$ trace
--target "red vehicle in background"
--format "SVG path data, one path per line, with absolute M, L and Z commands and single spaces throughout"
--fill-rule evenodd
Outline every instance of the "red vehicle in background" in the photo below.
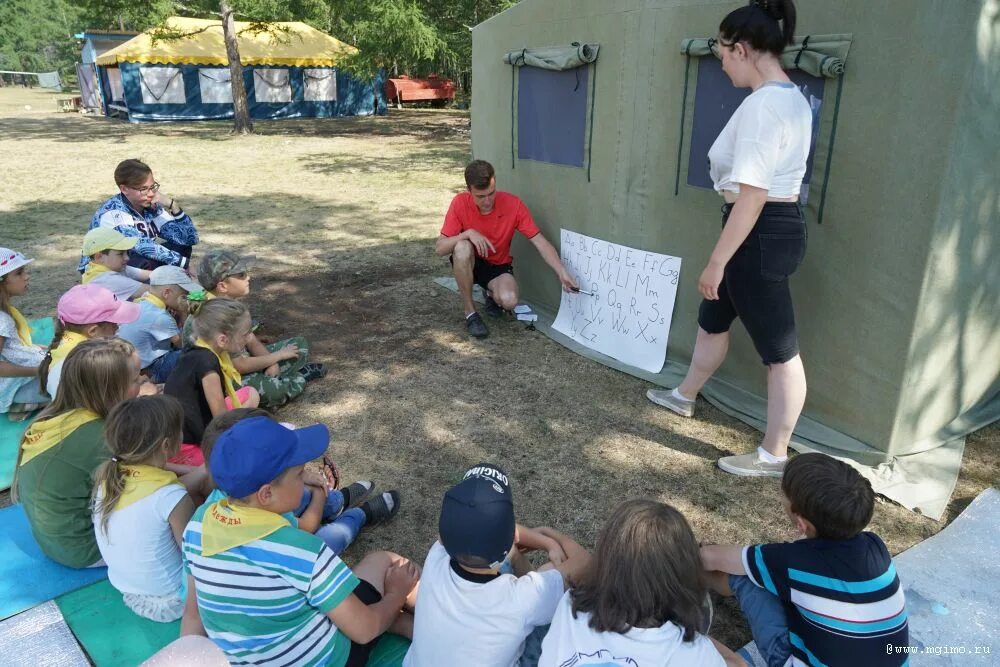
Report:
M 455 85 L 452 80 L 441 78 L 433 74 L 425 78 L 412 79 L 405 75 L 388 79 L 384 86 L 384 90 L 387 102 L 395 102 L 398 108 L 402 108 L 403 103 L 421 102 L 425 101 L 434 107 L 445 107 L 455 96 Z

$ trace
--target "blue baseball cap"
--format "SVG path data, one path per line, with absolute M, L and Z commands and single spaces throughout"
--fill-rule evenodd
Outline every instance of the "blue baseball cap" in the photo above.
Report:
M 484 463 L 467 470 L 462 481 L 447 491 L 443 500 L 439 521 L 439 535 L 442 544 L 453 560 L 469 567 L 498 569 L 505 560 L 513 544 L 515 535 L 515 521 L 512 494 L 508 477 L 501 468 L 492 464 Z
M 285 427 L 269 417 L 261 416 L 240 421 L 222 433 L 218 438 L 211 452 L 209 466 L 212 477 L 217 487 L 231 497 L 242 498 L 251 495 L 264 485 L 270 483 L 286 470 L 321 457 L 326 452 L 329 442 L 329 433 L 326 425 L 318 424 L 293 430 Z

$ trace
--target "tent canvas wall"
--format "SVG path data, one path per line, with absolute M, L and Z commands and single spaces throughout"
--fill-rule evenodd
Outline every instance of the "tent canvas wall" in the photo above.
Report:
M 220 22 L 173 17 L 166 22 L 166 28 L 182 38 L 166 40 L 154 30 L 142 34 L 97 58 L 101 87 L 106 100 L 119 107 L 126 107 L 130 121 L 184 120 L 232 118 L 233 111 L 230 76 Z M 248 24 L 236 22 L 249 113 L 252 118 L 325 117 L 385 113 L 385 103 L 381 75 L 374 80 L 362 82 L 337 69 L 336 63 L 356 49 L 303 23 L 275 23 L 272 33 L 247 31 Z
M 881 492 L 930 516 L 941 516 L 956 479 L 966 432 L 1000 417 L 1000 122 L 1000 1 L 982 0 L 955 3 L 942 0 L 799 0 L 798 45 L 809 35 L 831 39 L 799 64 L 818 76 L 823 90 L 813 89 L 817 128 L 806 211 L 809 239 L 806 261 L 792 280 L 802 352 L 811 387 L 794 441 L 799 449 L 812 448 L 855 461 Z M 704 38 L 714 37 L 724 14 L 743 4 L 726 0 L 622 0 L 611 6 L 602 0 L 526 0 L 473 29 L 473 153 L 495 164 L 499 187 L 521 195 L 550 239 L 558 240 L 560 227 L 613 242 L 684 258 L 664 371 L 653 382 L 674 383 L 689 361 L 696 332 L 698 276 L 719 234 L 719 197 L 704 184 L 704 141 L 731 95 Z M 729 356 L 705 394 L 721 408 L 759 427 L 765 418 L 765 375 L 752 345 L 737 323 Z M 519 50 L 575 43 L 599 44 L 599 57 L 591 63 L 541 77 L 516 61 Z M 559 284 L 522 239 L 514 243 L 524 297 L 551 315 L 559 304 Z M 573 127 L 569 135 L 533 131 L 548 116 L 549 128 Z M 844 74 L 823 70 L 831 53 L 842 59 Z M 552 121 L 552 114 L 575 118 L 585 113 L 586 124 Z M 575 152 L 551 148 L 560 142 L 573 143 Z M 795 52 L 786 52 L 786 64 L 793 69 Z

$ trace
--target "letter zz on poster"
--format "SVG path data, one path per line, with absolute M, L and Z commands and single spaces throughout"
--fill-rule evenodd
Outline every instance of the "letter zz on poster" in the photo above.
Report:
M 585 346 L 622 362 L 649 372 L 660 372 L 665 361 L 667 343 L 681 265 L 681 258 L 623 246 L 561 229 L 561 254 L 563 263 L 582 289 L 581 293 L 562 293 L 560 306 L 553 328 Z

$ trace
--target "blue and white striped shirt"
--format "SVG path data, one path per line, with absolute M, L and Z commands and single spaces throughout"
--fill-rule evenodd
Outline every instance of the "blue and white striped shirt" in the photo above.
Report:
M 848 540 L 805 539 L 794 542 L 749 546 L 743 552 L 744 566 L 752 582 L 780 598 L 786 609 L 792 653 L 792 665 L 818 667 L 841 665 L 894 666 L 906 664 L 907 654 L 887 651 L 887 646 L 903 647 L 908 645 L 908 628 L 904 594 L 889 552 L 880 538 L 873 533 L 864 532 Z
M 190 217 L 184 212 L 177 216 L 173 216 L 158 203 L 139 212 L 129 202 L 123 193 L 119 193 L 108 200 L 95 212 L 88 230 L 100 227 L 107 227 L 115 230 L 126 236 L 138 238 L 138 242 L 131 252 L 165 264 L 180 265 L 182 258 L 180 254 L 156 243 L 156 239 L 160 238 L 179 245 L 192 246 L 198 244 L 199 236 Z M 89 258 L 82 256 L 78 269 L 82 273 L 89 262 Z

